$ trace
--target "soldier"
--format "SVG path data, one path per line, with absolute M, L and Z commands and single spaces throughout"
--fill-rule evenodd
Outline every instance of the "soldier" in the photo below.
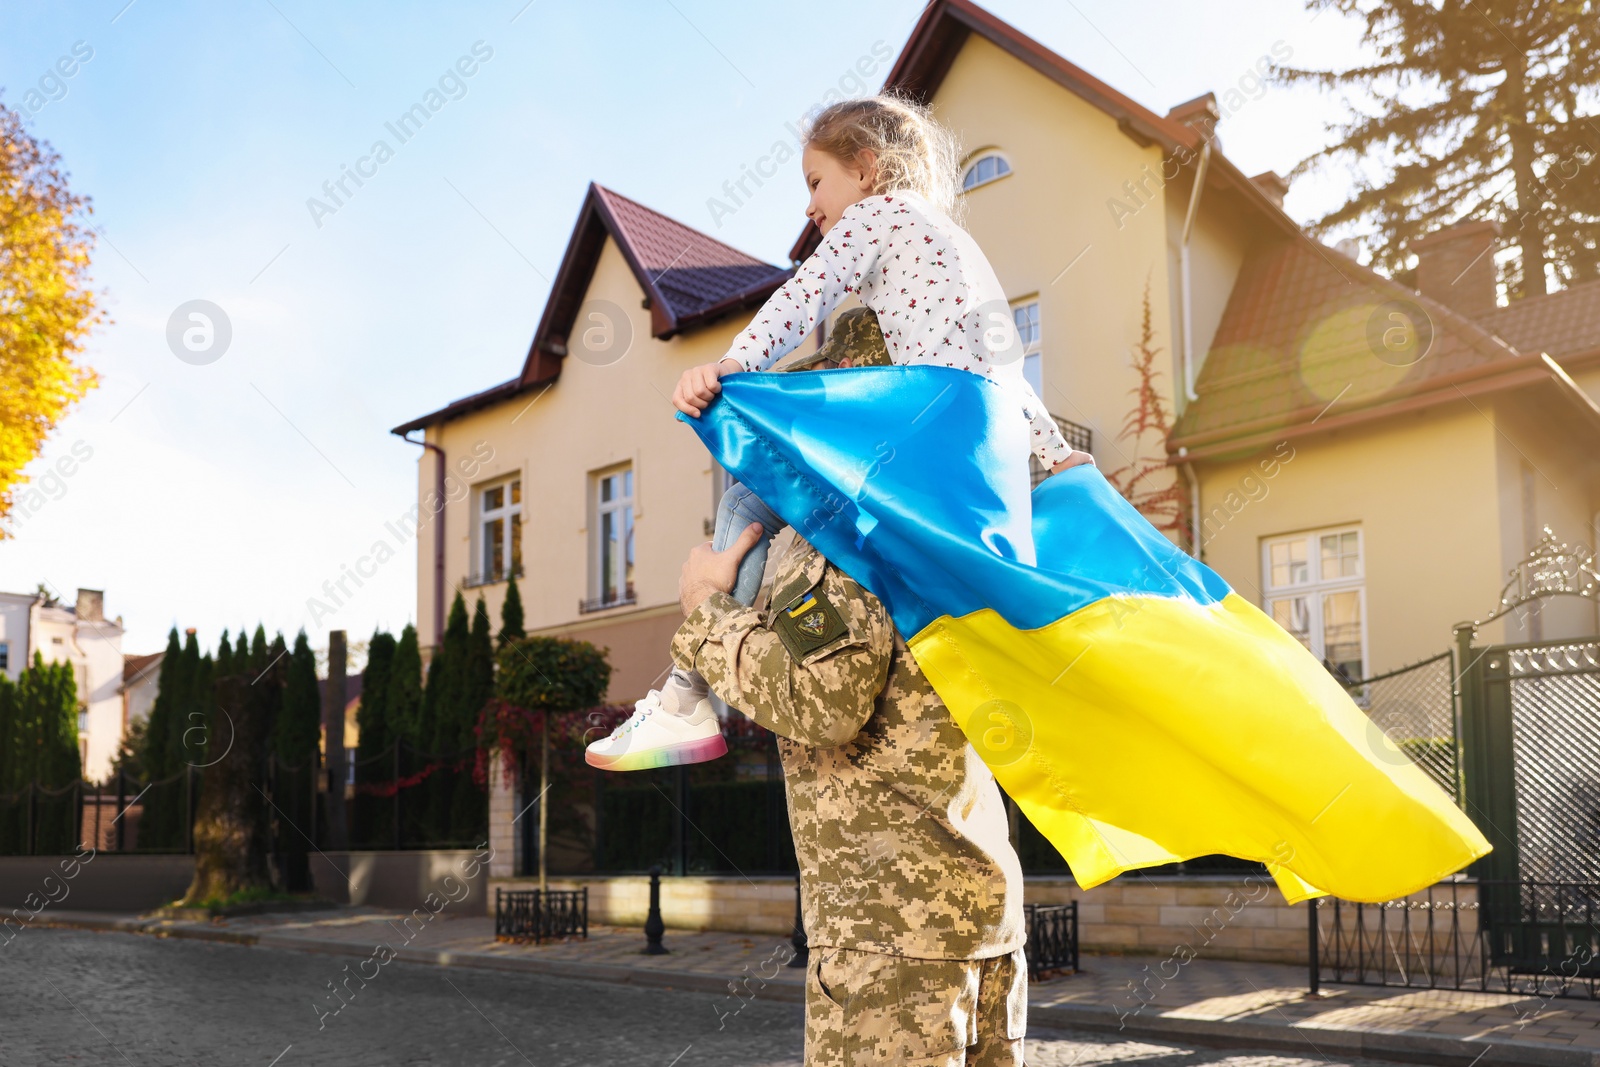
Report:
M 701 544 L 691 552 L 680 578 L 680 602 L 687 617 L 671 648 L 677 667 L 701 671 L 716 694 L 778 735 L 801 884 L 802 912 L 812 951 L 806 982 L 806 1064 L 810 1067 L 858 1067 L 865 1064 L 1021 1065 L 1027 994 L 1021 873 L 998 786 L 912 657 L 880 601 L 797 536 L 777 564 L 766 609 L 743 606 L 729 595 L 742 556 L 758 538 L 754 524 L 724 553 Z

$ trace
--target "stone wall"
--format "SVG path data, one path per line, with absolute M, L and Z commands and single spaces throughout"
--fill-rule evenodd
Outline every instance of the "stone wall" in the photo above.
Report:
M 1271 880 L 1211 877 L 1151 878 L 1134 875 L 1084 892 L 1069 879 L 1031 877 L 1026 880 L 1025 900 L 1030 903 L 1080 902 L 1080 940 L 1084 951 L 1168 955 L 1183 943 L 1208 958 L 1305 963 L 1308 937 L 1305 905 L 1287 906 Z M 669 928 L 788 936 L 793 924 L 795 893 L 793 879 L 726 876 L 663 877 L 661 883 L 662 918 Z M 590 923 L 641 926 L 647 913 L 649 880 L 647 876 L 577 877 L 550 878 L 551 889 L 589 888 Z M 536 888 L 535 878 L 494 878 L 488 895 L 495 887 Z

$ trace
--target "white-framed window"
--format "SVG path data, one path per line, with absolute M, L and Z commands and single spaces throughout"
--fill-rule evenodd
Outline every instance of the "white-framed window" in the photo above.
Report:
M 520 476 L 482 487 L 478 491 L 477 539 L 478 543 L 478 570 L 473 585 L 497 582 L 522 573 L 521 545 L 522 521 L 522 489 Z
M 591 599 L 585 606 L 591 610 L 633 602 L 635 598 L 634 581 L 634 486 L 632 465 L 625 465 L 592 474 L 590 527 L 592 544 L 590 589 Z
M 1265 539 L 1262 545 L 1263 586 L 1266 612 L 1326 664 L 1351 682 L 1367 676 L 1366 619 L 1364 577 L 1364 536 L 1359 526 L 1323 529 Z
M 974 159 L 969 162 L 964 170 L 962 184 L 963 192 L 997 180 L 1012 173 L 1012 168 L 1007 158 L 1001 153 L 995 150 L 984 150 Z
M 1043 400 L 1042 363 L 1042 347 L 1039 300 L 1035 296 L 1012 304 L 1013 319 L 1023 348 L 1023 375 L 1039 397 Z
M 0 642 L 0 671 L 9 671 L 9 649 L 8 642 Z

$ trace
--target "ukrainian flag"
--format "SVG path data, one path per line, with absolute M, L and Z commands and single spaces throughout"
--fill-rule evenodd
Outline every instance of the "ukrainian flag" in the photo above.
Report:
M 1312 654 L 1206 566 L 1177 549 L 1088 465 L 1050 478 L 1030 493 L 1028 425 L 1002 387 L 970 372 L 931 366 L 893 366 L 788 374 L 737 373 L 722 379 L 722 395 L 699 419 L 687 419 L 718 461 L 838 566 L 877 596 L 970 741 L 1029 819 L 1062 854 L 1085 889 L 1133 869 L 1219 853 L 1265 863 L 1290 902 L 1325 893 L 1356 901 L 1386 901 L 1426 887 L 1490 851 L 1482 834 L 1434 783 L 1381 734 Z

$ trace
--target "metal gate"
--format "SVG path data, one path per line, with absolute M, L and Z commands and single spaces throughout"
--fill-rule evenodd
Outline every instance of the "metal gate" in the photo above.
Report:
M 1494 848 L 1468 870 L 1472 880 L 1426 890 L 1408 899 L 1369 905 L 1324 900 L 1311 910 L 1312 985 L 1326 981 L 1435 988 L 1520 990 L 1551 996 L 1596 995 L 1600 969 L 1600 636 L 1478 646 L 1473 643 L 1478 629 L 1509 614 L 1536 612 L 1547 599 L 1564 595 L 1600 601 L 1600 574 L 1587 547 L 1560 543 L 1547 527 L 1541 540 L 1512 572 L 1493 615 L 1455 627 L 1456 651 L 1351 687 L 1352 695 L 1366 708 L 1374 726 L 1453 795 Z M 1437 683 L 1429 671 L 1451 671 L 1457 713 L 1451 730 L 1438 715 Z

